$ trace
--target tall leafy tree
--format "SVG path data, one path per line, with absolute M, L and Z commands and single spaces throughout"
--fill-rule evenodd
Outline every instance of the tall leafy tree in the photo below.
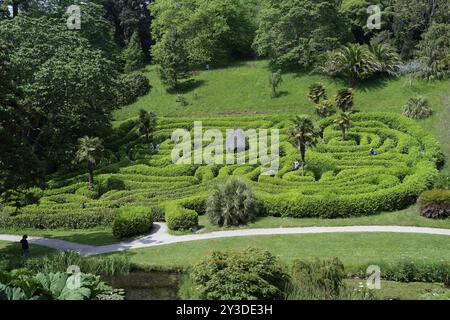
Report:
M 157 118 L 155 113 L 151 112 L 152 111 L 148 112 L 143 109 L 142 108 L 139 112 L 139 117 L 138 128 L 140 133 L 144 135 L 145 135 L 146 143 L 149 143 L 149 135 L 155 130 L 157 122 Z
M 102 144 L 102 140 L 97 137 L 92 137 L 86 136 L 79 139 L 78 149 L 76 153 L 76 160 L 81 163 L 85 163 L 87 167 L 89 175 L 89 187 L 90 191 L 94 191 L 94 171 L 97 164 L 101 158 L 104 149 Z
M 165 35 L 154 49 L 153 48 L 155 62 L 159 64 L 159 72 L 161 80 L 166 87 L 170 90 L 175 90 L 179 88 L 180 80 L 189 78 L 191 74 L 188 56 L 186 49 L 186 40 L 176 29 L 172 29 L 169 33 Z
M 423 77 L 428 80 L 443 79 L 450 76 L 450 24 L 441 24 L 435 23 L 429 28 L 427 32 L 423 34 L 423 39 L 419 42 L 418 49 L 418 55 L 421 62 L 425 67 L 422 73 Z
M 284 68 L 309 68 L 315 60 L 318 53 L 336 48 L 342 43 L 349 39 L 350 33 L 343 15 L 340 11 L 342 0 L 268 0 L 261 11 L 259 25 L 253 45 L 259 55 L 269 57 L 273 65 Z
M 29 186 L 37 182 L 41 175 L 40 162 L 31 148 L 26 136 L 31 120 L 31 115 L 30 111 L 23 103 L 23 95 L 18 88 L 14 80 L 14 67 L 10 60 L 12 53 L 12 48 L 0 41 L 0 144 L 0 195 L 3 200 L 7 200 L 8 194 L 3 193 L 9 190 L 13 190 L 18 191 L 19 187 L 25 186 Z M 9 195 L 13 195 L 10 191 Z
M 191 65 L 203 67 L 207 64 L 221 64 L 235 58 L 252 57 L 253 51 L 251 45 L 256 31 L 256 16 L 259 9 L 259 4 L 257 0 L 186 0 L 182 1 L 174 0 L 157 0 L 150 7 L 155 18 L 152 22 L 152 35 L 156 43 L 155 50 L 164 36 L 169 33 L 175 28 L 180 35 L 186 39 L 185 46 Z
M 320 136 L 319 131 L 315 127 L 313 122 L 309 116 L 305 115 L 299 115 L 301 116 L 296 116 L 292 123 L 289 133 L 290 138 L 291 138 L 298 149 L 301 155 L 302 177 L 305 173 L 304 171 L 306 152 L 307 147 L 314 147 L 317 143 Z
M 135 32 L 131 38 L 125 51 L 124 50 L 125 68 L 125 72 L 128 73 L 142 69 L 144 66 L 144 62 L 145 58 L 144 54 L 142 50 L 141 43 L 137 32 Z
M 115 40 L 123 46 L 129 42 L 133 34 L 137 32 L 141 43 L 141 47 L 146 61 L 150 61 L 150 50 L 153 40 L 150 31 L 150 26 L 152 19 L 149 8 L 149 4 L 153 1 L 149 0 L 99 0 L 103 5 L 106 12 L 106 17 L 114 26 Z

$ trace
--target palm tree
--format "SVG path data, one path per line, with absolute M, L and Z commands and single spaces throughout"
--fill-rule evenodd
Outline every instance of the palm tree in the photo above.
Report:
M 76 153 L 76 158 L 78 162 L 86 162 L 89 174 L 89 187 L 90 191 L 94 191 L 94 177 L 93 173 L 97 162 L 100 160 L 103 150 L 104 150 L 101 139 L 96 137 L 91 137 L 85 136 L 85 137 L 78 139 L 79 145 L 78 149 Z
M 306 115 L 295 116 L 297 117 L 293 121 L 292 126 L 289 133 L 290 138 L 293 139 L 294 143 L 298 149 L 301 155 L 302 164 L 302 176 L 304 176 L 305 155 L 307 147 L 313 147 L 316 145 L 320 135 L 319 131 L 315 127 L 313 121 Z
M 338 89 L 337 95 L 336 93 L 335 100 L 336 106 L 344 112 L 348 111 L 353 105 L 353 93 L 352 88 L 344 88 L 339 90 Z
M 256 201 L 249 186 L 242 180 L 236 177 L 232 177 L 224 183 L 217 185 L 207 200 L 206 212 L 212 224 L 223 226 L 235 226 L 240 224 L 244 224 L 250 221 L 254 218 L 257 209 L 256 205 Z
M 421 97 L 414 98 L 410 98 L 407 103 L 403 108 L 403 115 L 413 119 L 421 119 L 429 117 L 432 113 L 432 109 L 429 104 L 428 100 L 426 97 L 420 96 Z
M 341 113 L 337 115 L 337 117 L 334 121 L 335 123 L 339 125 L 342 131 L 342 138 L 344 142 L 346 139 L 346 132 L 349 127 L 350 127 L 351 123 L 351 116 L 352 112 L 341 112 Z
M 391 75 L 396 76 L 398 75 L 401 63 L 401 60 L 395 49 L 390 46 L 391 45 L 379 43 L 374 45 L 369 46 L 369 50 L 378 62 L 379 66 L 379 71 Z
M 327 99 L 327 96 L 325 88 L 323 84 L 321 83 L 313 83 L 309 88 L 308 98 L 313 102 L 316 104 L 319 104 L 321 99 Z
M 148 112 L 143 109 L 142 108 L 139 112 L 139 123 L 138 127 L 140 133 L 145 135 L 146 139 L 146 143 L 149 143 L 149 135 L 155 130 L 157 121 L 157 117 L 155 113 L 151 112 L 152 111 Z
M 380 70 L 380 65 L 377 60 L 366 45 L 350 44 L 326 54 L 326 57 L 323 62 L 316 67 L 317 71 L 330 75 L 343 75 L 348 81 L 350 86 L 354 86 L 361 80 Z

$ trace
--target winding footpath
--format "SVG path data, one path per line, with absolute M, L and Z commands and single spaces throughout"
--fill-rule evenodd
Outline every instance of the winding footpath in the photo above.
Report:
M 148 235 L 138 238 L 132 241 L 99 246 L 79 244 L 63 240 L 29 236 L 30 243 L 51 248 L 62 251 L 69 250 L 78 251 L 84 255 L 94 255 L 136 249 L 185 242 L 230 237 L 269 235 L 315 234 L 332 233 L 362 233 L 377 232 L 400 233 L 426 234 L 435 235 L 445 235 L 450 236 L 450 229 L 442 229 L 422 227 L 388 226 L 353 226 L 331 227 L 296 227 L 282 228 L 260 229 L 242 229 L 193 234 L 177 236 L 169 234 L 167 227 L 164 223 L 155 223 L 152 233 Z M 4 235 L 0 234 L 0 240 L 7 241 L 16 242 L 20 241 L 21 236 L 15 235 Z

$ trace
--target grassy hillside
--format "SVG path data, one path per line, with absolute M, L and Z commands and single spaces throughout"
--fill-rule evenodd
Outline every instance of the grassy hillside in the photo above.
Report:
M 301 113 L 314 115 L 314 104 L 307 99 L 308 88 L 312 83 L 320 81 L 326 86 L 329 98 L 332 98 L 338 89 L 346 86 L 345 82 L 338 79 L 305 73 L 287 73 L 283 75 L 283 82 L 280 88 L 281 96 L 275 99 L 271 98 L 268 83 L 269 70 L 267 60 L 237 63 L 229 68 L 196 72 L 191 80 L 184 83 L 180 92 L 186 99 L 190 105 L 182 106 L 178 103 L 176 94 L 168 94 L 160 82 L 154 66 L 148 67 L 146 73 L 150 80 L 152 87 L 151 92 L 133 104 L 116 111 L 115 117 L 119 122 L 137 116 L 139 109 L 152 110 L 160 116 L 195 116 L 192 120 L 201 120 L 201 116 L 223 114 L 243 114 L 288 112 L 297 114 Z M 450 80 L 430 83 L 420 81 L 416 81 L 413 86 L 406 86 L 406 77 L 395 79 L 382 79 L 366 83 L 355 89 L 355 108 L 362 111 L 377 111 L 401 113 L 402 107 L 410 97 L 422 95 L 428 98 L 435 112 L 431 118 L 419 122 L 423 127 L 432 132 L 439 138 L 446 155 L 450 158 L 450 129 L 448 125 L 450 121 Z

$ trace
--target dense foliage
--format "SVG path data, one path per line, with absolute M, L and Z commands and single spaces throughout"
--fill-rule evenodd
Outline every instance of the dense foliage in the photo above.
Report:
M 216 300 L 258 300 L 281 299 L 283 291 L 288 280 L 288 276 L 283 269 L 276 258 L 270 252 L 252 248 L 248 248 L 240 252 L 222 252 L 218 251 L 214 252 L 193 267 L 190 276 L 192 280 L 196 296 L 201 299 Z
M 72 275 L 60 272 L 56 273 L 34 273 L 25 269 L 21 269 L 8 272 L 0 272 L 0 300 L 124 300 L 123 291 L 114 289 L 101 280 L 99 276 L 91 274 L 80 273 Z
M 343 16 L 339 10 L 342 0 L 285 0 L 279 1 L 269 0 L 265 1 L 260 13 L 260 20 L 253 46 L 259 55 L 269 57 L 273 65 L 282 68 L 308 68 L 315 60 L 317 53 L 323 52 L 336 48 L 342 43 L 349 39 L 349 31 Z
M 153 225 L 153 218 L 152 213 L 149 208 L 134 206 L 124 207 L 119 209 L 112 226 L 112 231 L 114 236 L 118 238 L 127 238 L 135 236 L 147 234 L 151 229 Z
M 450 217 L 450 190 L 442 189 L 435 189 L 433 190 L 428 190 L 422 193 L 419 198 L 418 201 L 419 210 L 422 215 L 428 218 L 432 218 L 437 219 Z

